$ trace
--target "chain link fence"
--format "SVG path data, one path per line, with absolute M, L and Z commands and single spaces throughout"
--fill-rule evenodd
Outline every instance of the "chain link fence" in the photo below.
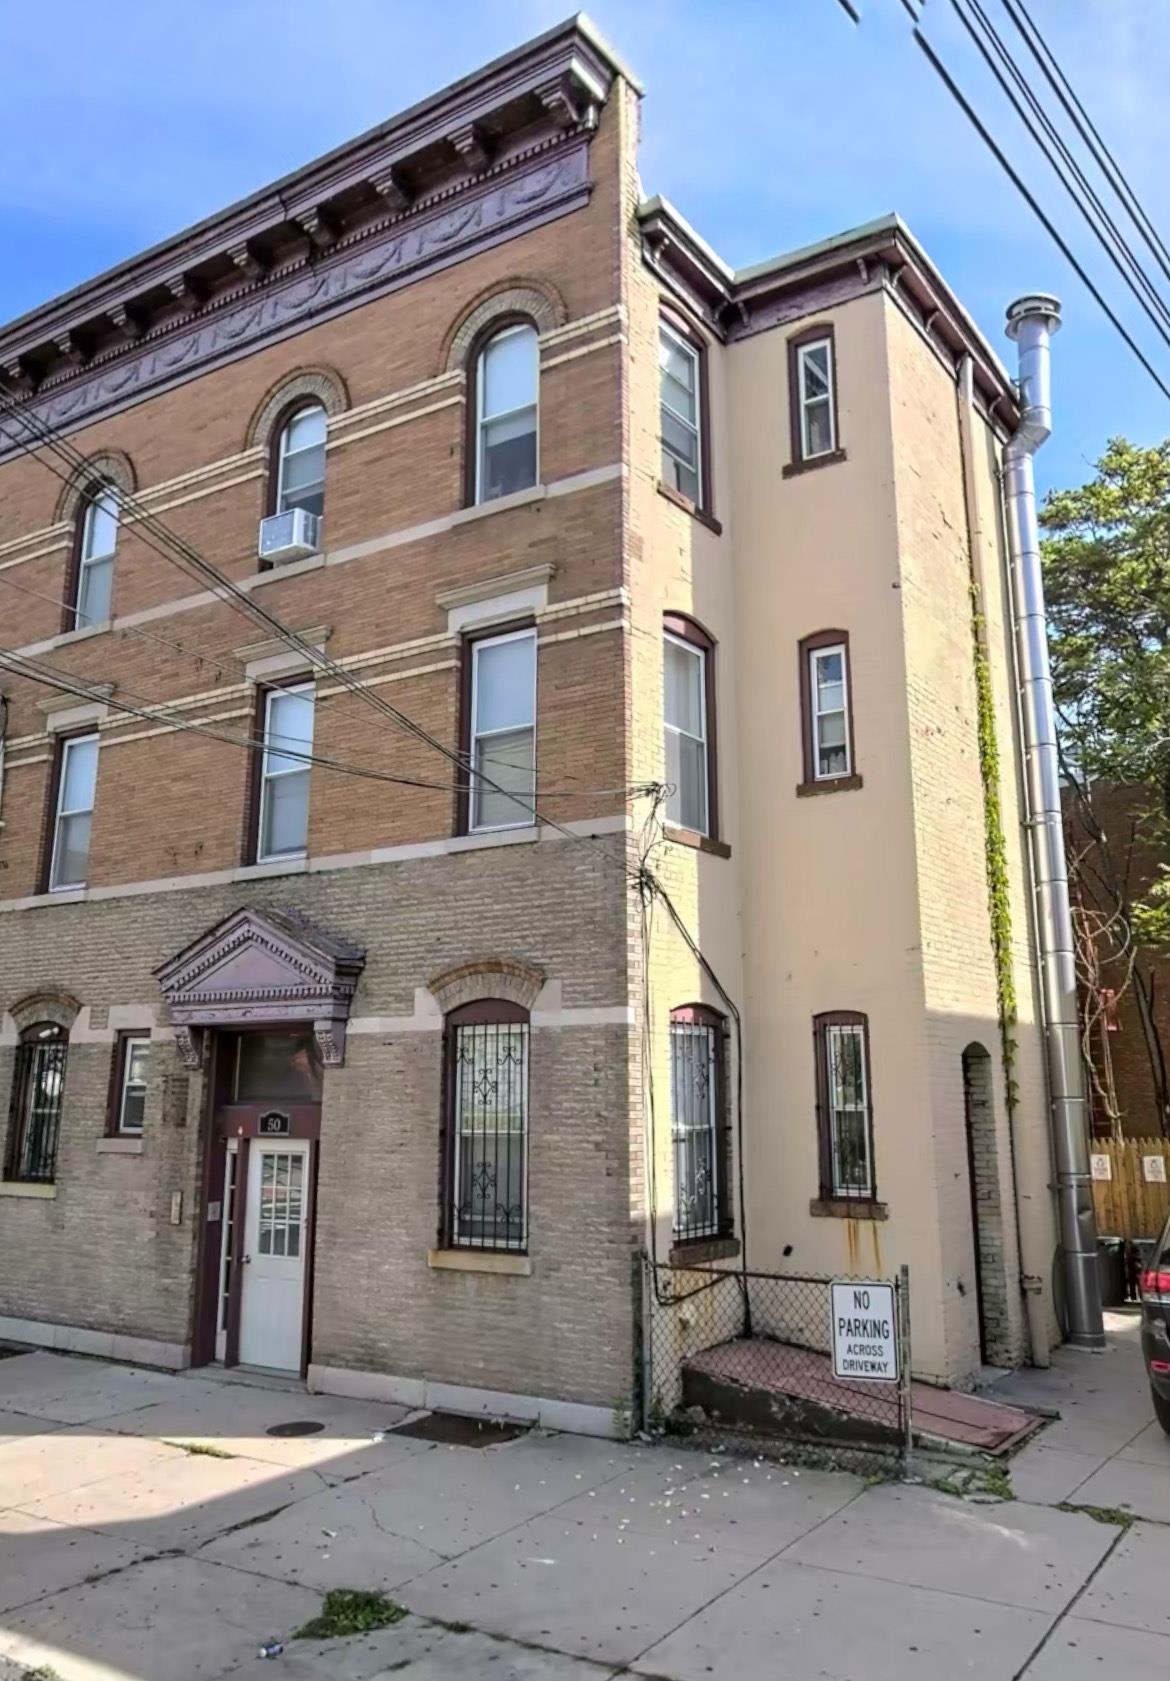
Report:
M 909 1288 L 907 1271 L 889 1283 L 894 1291 L 899 1374 L 896 1381 L 844 1379 L 833 1375 L 831 1285 L 841 1279 L 655 1263 L 644 1256 L 644 1306 L 642 1428 L 650 1434 L 678 1434 L 706 1451 L 736 1451 L 861 1472 L 905 1471 L 912 1444 L 909 1338 Z

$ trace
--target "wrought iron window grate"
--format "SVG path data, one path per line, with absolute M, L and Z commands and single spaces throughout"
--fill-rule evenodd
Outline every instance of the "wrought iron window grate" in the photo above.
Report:
M 526 1245 L 528 1073 L 529 1031 L 527 1022 L 458 1024 L 451 1038 L 452 1082 L 450 1202 L 448 1240 L 457 1245 L 488 1249 L 523 1250 Z
M 68 1046 L 65 1030 L 56 1024 L 42 1024 L 26 1030 L 16 1051 L 5 1173 L 6 1179 L 39 1183 L 52 1183 L 55 1173 Z

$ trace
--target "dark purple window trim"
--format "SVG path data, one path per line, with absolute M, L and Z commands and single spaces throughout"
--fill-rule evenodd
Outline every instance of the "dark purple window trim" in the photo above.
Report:
M 870 1059 L 870 1040 L 868 1018 L 865 1013 L 848 1010 L 821 1012 L 813 1017 L 813 1025 L 819 1172 L 819 1212 L 852 1214 L 852 1217 L 884 1217 L 864 1211 L 880 1206 L 878 1202 L 873 1116 L 873 1092 Z M 832 1026 L 852 1026 L 861 1028 L 865 1071 L 867 1107 L 866 1114 L 870 1178 L 868 1197 L 843 1197 L 834 1189 L 832 1163 L 832 1125 L 830 1101 L 826 1028 Z
M 537 354 L 537 439 L 536 484 L 540 484 L 540 368 L 539 327 L 531 316 L 521 311 L 502 311 L 483 326 L 473 339 L 466 356 L 466 410 L 464 432 L 463 503 L 465 507 L 477 506 L 478 451 L 479 447 L 478 400 L 482 356 L 490 342 L 502 332 L 520 325 L 528 326 L 538 335 Z
M 456 1240 L 454 1210 L 456 1190 L 455 1114 L 456 1034 L 460 1027 L 520 1024 L 530 1024 L 530 1011 L 508 1000 L 485 998 L 472 1001 L 447 1013 L 444 1019 L 442 1054 L 442 1091 L 438 1191 L 438 1245 L 442 1248 L 456 1248 L 473 1252 L 520 1254 L 528 1253 L 528 1247 L 505 1246 L 497 1250 L 491 1246 L 467 1245 Z M 529 1148 L 529 1115 L 525 1113 L 525 1151 Z M 525 1224 L 527 1228 L 529 1209 L 525 1207 Z M 523 1194 L 527 1201 L 527 1182 Z M 529 1072 L 528 1101 L 531 1089 Z
M 810 326 L 791 336 L 787 342 L 790 430 L 790 462 L 781 470 L 786 477 L 846 459 L 846 453 L 840 442 L 840 416 L 837 388 L 837 357 L 834 326 L 831 322 L 822 322 Z M 827 340 L 830 346 L 830 376 L 834 437 L 832 451 L 806 458 L 804 454 L 801 421 L 799 366 L 799 352 L 802 347 Z
M 462 768 L 456 770 L 454 813 L 454 836 L 466 836 L 472 832 L 470 823 L 473 744 L 471 738 L 473 704 L 474 648 L 477 643 L 497 637 L 535 629 L 535 616 L 528 615 L 502 623 L 476 627 L 464 633 L 461 640 L 458 680 L 459 685 L 457 726 L 458 730 L 457 747 Z M 539 654 L 539 647 L 534 650 L 534 658 Z M 539 708 L 539 687 L 536 701 Z
M 850 640 L 848 631 L 837 629 L 826 629 L 805 637 L 798 643 L 803 779 L 796 792 L 804 796 L 859 788 L 864 784 L 857 770 L 857 758 L 853 711 L 853 687 Z M 819 650 L 838 646 L 844 647 L 844 662 L 849 749 L 849 767 L 846 773 L 833 777 L 818 777 L 816 773 L 816 749 L 810 664 L 810 655 Z
M 704 685 L 706 724 L 706 762 L 708 791 L 707 834 L 703 834 L 670 824 L 674 837 L 689 845 L 685 837 L 693 834 L 700 850 L 717 851 L 721 844 L 719 840 L 719 819 L 718 738 L 716 700 L 716 641 L 700 623 L 688 615 L 669 612 L 664 615 L 663 625 L 664 635 L 669 635 L 701 651 L 704 656 Z M 710 846 L 701 846 L 703 841 L 711 842 Z
M 147 1028 L 117 1030 L 115 1037 L 114 1050 L 112 1056 L 105 1131 L 108 1137 L 123 1136 L 137 1138 L 142 1136 L 146 1128 L 122 1130 L 121 1125 L 122 1098 L 129 1044 L 134 1041 L 144 1040 L 150 1042 L 150 1034 Z
M 262 797 L 263 754 L 267 731 L 267 706 L 269 694 L 290 689 L 313 687 L 315 707 L 316 695 L 313 673 L 311 669 L 256 685 L 252 734 L 253 745 L 248 755 L 243 821 L 243 839 L 241 861 L 244 866 L 258 863 L 259 831 Z M 279 863 L 279 858 L 264 862 Z
M 78 628 L 78 617 L 84 535 L 91 505 L 98 497 L 107 492 L 117 492 L 118 487 L 108 480 L 95 476 L 86 483 L 77 507 L 62 599 L 61 634 L 66 634 Z
M 310 394 L 304 394 L 290 400 L 278 413 L 269 432 L 267 458 L 267 476 L 264 488 L 263 517 L 270 517 L 278 511 L 277 504 L 279 489 L 281 450 L 285 434 L 290 424 L 297 415 L 318 408 L 328 417 L 328 411 L 320 398 Z M 261 561 L 260 570 L 270 569 L 272 563 Z
M 716 1179 L 716 1204 L 719 1214 L 717 1231 L 691 1235 L 675 1232 L 671 1250 L 684 1251 L 693 1258 L 693 1251 L 718 1244 L 721 1258 L 734 1253 L 725 1243 L 732 1236 L 734 1227 L 731 1193 L 731 1151 L 728 1097 L 727 1056 L 728 1033 L 726 1017 L 708 1006 L 694 1003 L 673 1008 L 670 1013 L 671 1028 L 676 1024 L 703 1026 L 714 1031 L 713 1057 L 715 1077 L 715 1140 L 714 1167 Z
M 706 338 L 677 308 L 661 300 L 659 322 L 685 341 L 696 352 L 697 406 L 699 437 L 700 498 L 697 502 L 660 480 L 659 489 L 668 499 L 690 513 L 719 535 L 723 527 L 715 516 L 711 445 L 708 347 Z M 661 397 L 659 391 L 659 417 L 661 426 Z
M 92 737 L 99 740 L 99 766 L 100 762 L 100 734 L 96 723 L 89 723 L 55 735 L 47 787 L 47 795 L 42 828 L 36 892 L 47 895 L 51 890 L 51 876 L 65 749 L 67 741 Z M 91 817 L 91 848 L 92 844 L 92 821 Z M 96 786 L 94 811 L 96 812 Z

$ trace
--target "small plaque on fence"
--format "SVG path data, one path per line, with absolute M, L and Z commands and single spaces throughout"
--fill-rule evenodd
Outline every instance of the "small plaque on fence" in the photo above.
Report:
M 1160 1154 L 1146 1155 L 1142 1156 L 1143 1176 L 1147 1183 L 1163 1183 L 1167 1182 L 1166 1164 L 1164 1156 Z
M 896 1382 L 898 1376 L 897 1323 L 894 1286 L 889 1283 L 866 1281 L 833 1281 L 831 1285 L 832 1359 L 834 1376 L 841 1379 Z
M 1091 1178 L 1096 1181 L 1110 1181 L 1112 1177 L 1112 1169 L 1110 1157 L 1105 1153 L 1091 1153 Z

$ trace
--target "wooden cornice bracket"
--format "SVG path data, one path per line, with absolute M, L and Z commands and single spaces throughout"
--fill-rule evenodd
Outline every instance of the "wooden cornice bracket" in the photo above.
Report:
M 453 131 L 447 138 L 460 159 L 471 173 L 480 174 L 489 167 L 491 160 L 490 146 L 479 124 L 472 122 Z

